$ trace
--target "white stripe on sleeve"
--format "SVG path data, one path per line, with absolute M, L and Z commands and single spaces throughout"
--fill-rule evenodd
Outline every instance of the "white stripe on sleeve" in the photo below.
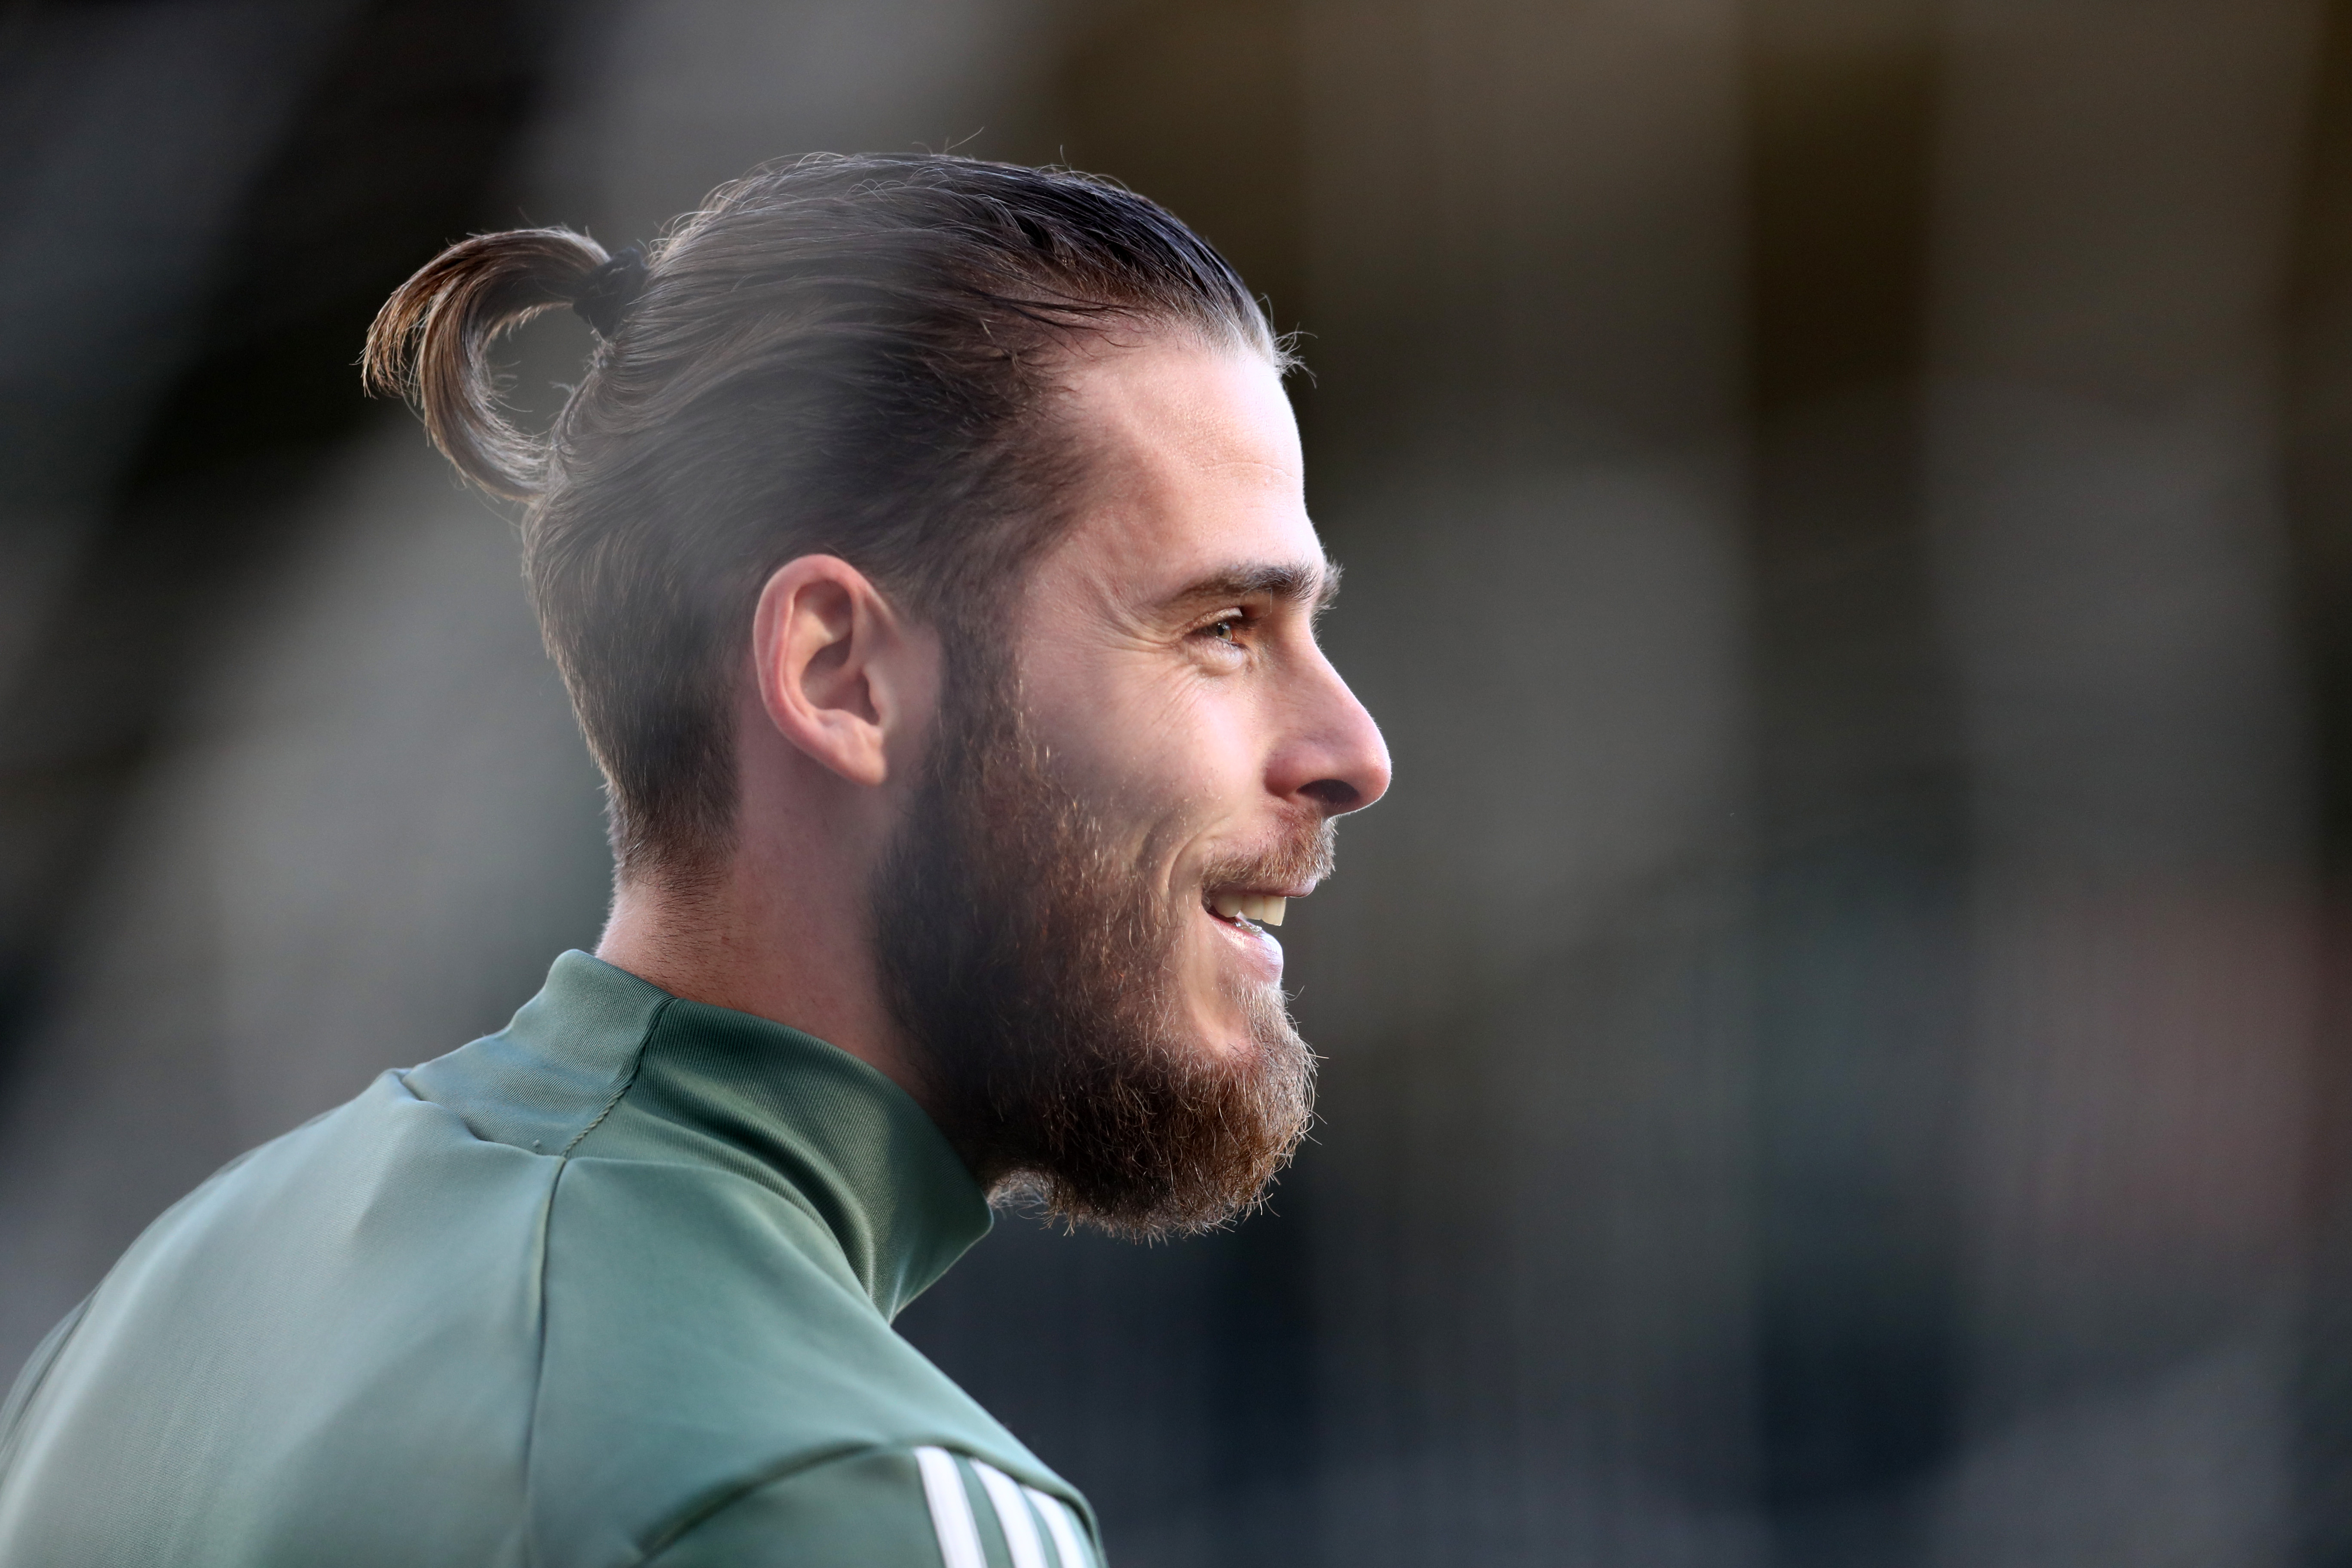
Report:
M 971 1461 L 997 1517 L 1014 1568 L 1048 1568 L 1036 1527 L 1020 1488 L 1005 1474 L 975 1458 Z
M 1054 1542 L 1060 1568 L 1094 1568 L 1091 1553 L 1073 1517 L 1060 1500 L 1034 1488 L 1024 1489 L 1045 1523 Z
M 967 1492 L 954 1459 L 947 1451 L 934 1447 L 914 1447 L 944 1568 L 988 1568 Z

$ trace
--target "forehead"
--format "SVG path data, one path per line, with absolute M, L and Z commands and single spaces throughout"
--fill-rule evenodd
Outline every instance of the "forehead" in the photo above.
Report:
M 1246 564 L 1322 568 L 1322 553 L 1304 504 L 1303 465 L 1296 422 L 1276 371 L 1254 353 L 1163 341 L 1088 353 L 1067 374 L 1067 416 L 1087 460 L 1077 520 L 1048 557 L 1048 566 L 1081 573 L 1103 592 L 1130 601 L 1175 591 L 1192 579 Z

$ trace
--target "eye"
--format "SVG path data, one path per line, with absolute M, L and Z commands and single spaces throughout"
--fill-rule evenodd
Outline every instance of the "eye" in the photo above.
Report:
M 1249 620 L 1246 611 L 1236 608 L 1222 612 L 1214 618 L 1199 626 L 1195 630 L 1194 636 L 1231 647 L 1239 647 L 1242 643 L 1242 634 Z

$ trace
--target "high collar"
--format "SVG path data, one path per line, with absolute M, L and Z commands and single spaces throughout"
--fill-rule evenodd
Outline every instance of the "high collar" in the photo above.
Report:
M 480 1135 L 576 1158 L 687 1159 L 729 1170 L 807 1204 L 833 1233 L 849 1267 L 884 1316 L 892 1318 L 989 1230 L 992 1216 L 983 1194 L 934 1123 L 901 1089 L 866 1063 L 803 1032 L 750 1015 L 676 997 L 625 972 L 575 950 L 556 960 L 545 986 L 504 1031 L 408 1075 L 413 1088 L 438 1101 L 467 1079 L 476 1107 L 457 1106 Z M 471 1056 L 462 1073 L 437 1072 Z M 481 1116 L 488 1097 L 504 1115 Z

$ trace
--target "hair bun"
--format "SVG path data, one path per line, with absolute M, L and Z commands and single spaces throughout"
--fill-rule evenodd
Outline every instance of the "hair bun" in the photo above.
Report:
M 547 475 L 551 446 L 548 437 L 520 429 L 508 418 L 488 353 L 494 339 L 544 311 L 572 304 L 607 337 L 643 286 L 644 265 L 636 252 L 614 258 L 584 235 L 552 227 L 473 236 L 447 247 L 394 293 L 371 327 L 362 363 L 365 382 L 373 391 L 407 396 L 418 405 L 431 438 L 462 473 L 492 495 L 524 500 L 539 495 Z
M 614 253 L 590 273 L 579 297 L 572 301 L 572 309 L 603 338 L 608 341 L 617 336 L 621 320 L 644 290 L 647 274 L 646 259 L 641 246 L 630 245 Z

